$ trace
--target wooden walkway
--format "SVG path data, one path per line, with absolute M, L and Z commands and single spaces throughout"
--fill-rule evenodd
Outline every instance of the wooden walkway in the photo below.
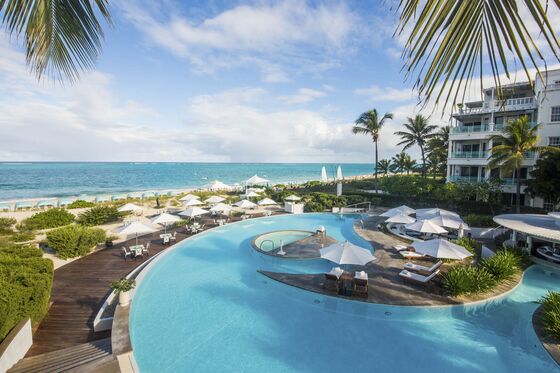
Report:
M 145 257 L 135 260 L 129 259 L 123 260 L 121 250 L 123 243 L 111 248 L 103 249 L 58 268 L 55 272 L 51 298 L 51 306 L 46 316 L 40 324 L 33 337 L 34 342 L 26 356 L 32 356 L 70 347 L 110 336 L 110 331 L 93 332 L 93 321 L 97 313 L 110 291 L 109 287 L 111 282 L 125 276 L 149 258 Z M 138 242 L 144 244 L 151 241 L 149 250 L 151 256 L 164 250 L 170 246 L 163 246 L 159 237 L 160 231 L 151 235 L 140 237 Z M 183 227 L 177 234 L 177 243 L 187 237 Z M 134 239 L 124 243 L 128 246 L 134 243 Z

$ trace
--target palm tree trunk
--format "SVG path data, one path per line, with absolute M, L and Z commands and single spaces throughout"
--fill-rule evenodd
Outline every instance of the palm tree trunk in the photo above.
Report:
M 420 145 L 422 161 L 422 176 L 424 177 L 426 176 L 425 171 L 426 164 L 425 160 L 424 149 L 422 145 Z
M 377 173 L 378 161 L 378 151 L 377 140 L 374 141 L 375 145 L 375 174 L 374 176 L 375 190 L 377 194 L 378 186 L 378 177 Z
M 521 205 L 520 201 L 521 177 L 520 172 L 520 168 L 519 166 L 516 170 L 517 173 L 516 178 L 516 213 L 519 214 L 520 214 Z

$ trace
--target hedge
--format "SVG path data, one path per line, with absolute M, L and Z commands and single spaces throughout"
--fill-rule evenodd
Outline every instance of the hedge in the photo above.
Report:
M 77 200 L 67 205 L 67 209 L 87 208 L 95 206 L 95 204 L 96 203 L 87 201 L 81 200 Z
M 11 253 L 12 249 L 3 249 L 0 258 L 0 340 L 4 339 L 13 327 L 21 320 L 30 317 L 34 324 L 40 321 L 47 311 L 52 286 L 54 270 L 52 261 L 34 256 L 23 258 L 18 255 L 32 253 L 24 248 L 21 252 L 15 254 Z
M 106 234 L 104 230 L 97 228 L 84 227 L 79 225 L 70 225 L 70 226 L 59 228 L 51 231 L 47 233 L 47 245 L 54 250 L 55 250 L 58 256 L 64 259 L 82 256 L 90 252 L 97 244 L 106 241 Z
M 80 214 L 77 219 L 77 223 L 86 226 L 95 226 L 117 221 L 120 219 L 121 215 L 115 206 L 96 206 Z
M 38 258 L 42 257 L 43 253 L 38 247 L 34 246 L 23 245 L 11 244 L 7 244 L 0 247 L 0 258 L 12 257 L 16 257 L 21 259 L 34 258 L 32 257 Z
M 74 215 L 63 209 L 58 208 L 54 208 L 49 210 L 37 213 L 23 221 L 23 226 L 26 228 L 31 230 L 36 229 L 47 229 L 54 228 L 70 224 L 74 221 Z

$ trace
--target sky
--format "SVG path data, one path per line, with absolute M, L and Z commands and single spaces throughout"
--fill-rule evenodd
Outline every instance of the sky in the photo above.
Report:
M 0 128 L 2 140 L 0 161 L 52 161 L 255 162 L 373 162 L 373 148 L 370 137 L 353 135 L 350 129 L 360 113 L 375 108 L 381 113 L 392 112 L 395 117 L 380 131 L 379 158 L 388 158 L 401 151 L 395 131 L 400 130 L 406 118 L 420 112 L 415 93 L 401 71 L 402 40 L 393 37 L 396 21 L 395 11 L 390 8 L 391 1 L 307 1 L 303 0 L 255 1 L 173 1 L 116 0 L 111 2 L 112 27 L 105 27 L 105 43 L 95 69 L 83 74 L 79 82 L 62 84 L 47 80 L 38 82 L 26 66 L 21 40 L 0 31 Z M 429 118 L 434 125 L 449 125 L 449 116 L 437 112 Z M 411 156 L 418 157 L 418 149 L 410 149 Z M 432 115 L 429 107 L 423 114 Z

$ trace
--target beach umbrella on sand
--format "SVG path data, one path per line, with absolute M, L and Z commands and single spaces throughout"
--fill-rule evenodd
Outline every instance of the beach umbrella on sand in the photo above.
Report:
M 416 252 L 436 258 L 461 260 L 474 255 L 462 246 L 455 244 L 444 239 L 439 238 L 434 240 L 414 242 L 412 245 Z
M 408 224 L 413 223 L 417 220 L 416 219 L 408 215 L 400 214 L 401 215 L 396 215 L 384 221 L 387 223 L 395 223 Z
M 470 229 L 468 226 L 460 217 L 451 215 L 439 215 L 428 219 L 428 220 L 440 226 L 453 229 L 457 229 L 457 230 L 461 228 L 461 226 L 465 229 Z
M 156 224 L 163 225 L 166 233 L 166 229 L 168 224 L 172 224 L 176 222 L 181 221 L 181 218 L 175 215 L 174 215 L 167 213 L 160 213 L 162 214 L 156 216 L 151 219 L 151 223 Z
M 326 173 L 326 168 L 327 167 L 323 166 L 321 172 L 321 181 L 324 182 L 328 182 L 327 171 Z
M 336 243 L 328 246 L 320 250 L 321 257 L 328 260 L 341 265 L 347 264 L 350 265 L 364 265 L 376 259 L 371 253 L 371 251 L 345 241 L 344 243 Z
M 184 206 L 186 207 L 195 206 L 203 205 L 204 203 L 197 199 L 191 199 L 191 200 L 184 202 L 183 205 Z
M 118 208 L 118 211 L 121 212 L 142 212 L 143 210 L 143 208 L 135 204 L 131 203 L 126 203 L 126 204 Z
M 209 211 L 195 206 L 193 207 L 187 208 L 187 209 L 179 213 L 180 216 L 182 216 L 190 218 L 194 218 L 194 217 L 209 213 Z
M 245 194 L 246 199 L 247 198 L 256 198 L 260 197 L 260 195 L 254 191 L 251 191 Z
M 212 183 L 207 186 L 207 187 L 210 191 L 227 190 L 231 190 L 232 188 L 232 187 L 218 180 L 214 180 Z
M 243 199 L 245 200 L 241 200 L 235 203 L 234 205 L 243 209 L 251 209 L 257 207 L 257 204 L 254 203 L 250 201 Z
M 445 229 L 438 225 L 428 220 L 419 220 L 416 222 L 405 225 L 405 228 L 411 230 L 423 233 L 428 233 L 439 234 L 448 233 Z
M 217 204 L 211 208 L 210 209 L 211 212 L 217 212 L 225 214 L 228 214 L 232 207 L 226 204 L 222 203 L 219 203 Z
M 225 200 L 225 198 L 218 196 L 212 196 L 205 200 L 205 204 L 206 203 L 210 204 L 219 203 Z
M 271 181 L 263 178 L 262 178 L 255 174 L 255 175 L 247 180 L 246 180 L 245 184 L 248 185 L 262 185 L 266 184 L 270 182 Z
M 259 201 L 258 200 L 258 205 L 262 206 L 277 205 L 277 202 L 269 198 L 265 198 Z
M 134 221 L 134 222 L 124 225 L 118 228 L 116 232 L 121 235 L 130 235 L 134 234 L 136 238 L 136 246 L 138 243 L 138 236 L 140 235 L 154 232 L 156 229 L 143 223 L 139 221 Z
M 199 199 L 199 196 L 198 196 L 191 194 L 187 194 L 187 195 L 182 197 L 181 199 L 180 197 L 180 201 L 189 201 L 195 199 Z
M 295 195 L 291 195 L 287 197 L 283 200 L 288 201 L 295 202 L 301 200 L 301 198 Z

